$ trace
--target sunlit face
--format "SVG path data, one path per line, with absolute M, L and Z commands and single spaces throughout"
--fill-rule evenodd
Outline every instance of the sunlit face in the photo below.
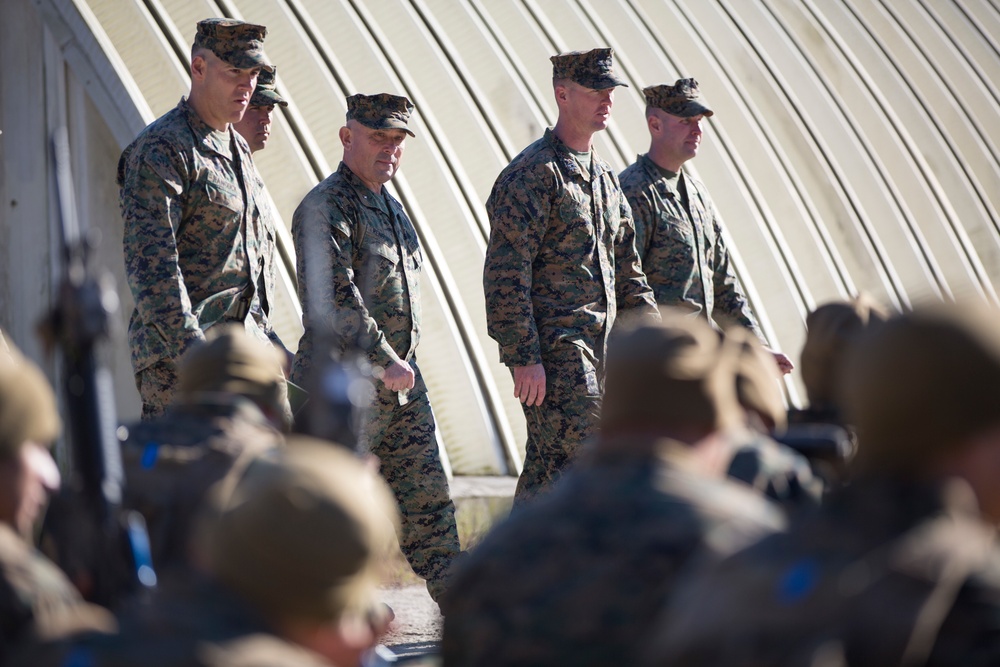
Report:
M 705 116 L 700 114 L 695 116 L 682 117 L 669 114 L 659 109 L 653 109 L 654 116 L 649 121 L 654 148 L 667 164 L 663 165 L 674 171 L 678 171 L 685 162 L 695 157 L 699 149 L 703 133 L 702 126 Z
M 48 449 L 34 442 L 26 442 L 20 449 L 18 455 L 13 458 L 0 460 L 0 521 L 10 524 L 25 538 L 30 537 L 35 522 L 47 502 L 49 493 L 58 489 L 60 482 L 59 471 Z
M 382 185 L 390 180 L 399 169 L 408 133 L 400 129 L 373 129 L 363 125 L 355 120 L 349 120 L 346 126 L 341 128 L 340 136 L 344 149 L 344 163 L 374 192 L 380 192 Z
M 556 86 L 556 95 L 560 108 L 561 116 L 576 130 L 582 133 L 592 133 L 606 129 L 610 120 L 611 112 L 614 102 L 614 87 L 598 90 L 587 88 L 572 81 L 564 81 Z
M 222 60 L 209 50 L 203 48 L 192 60 L 192 101 L 203 121 L 217 130 L 225 130 L 228 124 L 240 122 L 249 104 L 261 67 L 245 69 L 235 67 Z
M 263 150 L 270 135 L 274 105 L 265 106 L 249 106 L 240 121 L 233 124 L 234 129 L 242 135 L 247 142 L 252 152 Z

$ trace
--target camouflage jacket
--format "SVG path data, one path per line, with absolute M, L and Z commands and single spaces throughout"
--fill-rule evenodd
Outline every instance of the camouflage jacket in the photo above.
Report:
M 381 194 L 374 193 L 342 162 L 337 170 L 309 192 L 294 212 L 292 230 L 297 259 L 298 292 L 303 311 L 304 330 L 293 365 L 291 379 L 304 384 L 316 353 L 317 338 L 325 330 L 333 333 L 338 348 L 356 344 L 367 353 L 372 364 L 385 367 L 397 360 L 412 359 L 420 334 L 420 304 L 419 281 L 423 258 L 416 232 L 400 203 L 383 188 Z M 320 313 L 313 312 L 316 304 L 328 309 L 331 322 L 323 323 Z M 309 294 L 314 283 L 323 290 L 317 295 Z
M 629 454 L 613 461 L 583 459 L 547 494 L 540 496 L 491 532 L 458 568 L 442 606 L 445 616 L 442 650 L 445 666 L 586 665 L 636 665 L 635 648 L 652 627 L 667 596 L 695 563 L 719 558 L 784 525 L 779 510 L 744 486 L 695 473 L 682 458 L 663 453 L 641 457 Z M 627 452 L 634 444 L 614 440 L 613 447 Z
M 545 354 L 567 343 L 582 345 L 604 359 L 608 336 L 618 312 L 634 309 L 657 317 L 654 300 L 636 256 L 631 212 L 611 166 L 591 151 L 591 171 L 587 172 L 549 128 L 544 137 L 527 147 L 498 176 L 486 205 L 492 229 L 485 259 L 484 284 L 489 335 L 499 343 L 501 362 L 512 367 L 540 363 Z
M 130 321 L 129 332 L 133 369 L 136 373 L 162 360 L 175 360 L 196 340 L 203 339 L 205 330 L 222 321 L 242 320 L 257 337 L 266 342 L 272 329 L 266 316 L 275 294 L 276 266 L 276 237 L 273 215 L 245 140 L 231 128 L 220 133 L 203 122 L 183 98 L 176 107 L 147 127 L 121 154 L 118 166 L 120 207 L 124 223 L 124 256 L 127 279 L 136 305 Z
M 0 664 L 8 664 L 7 660 L 15 650 L 25 650 L 28 643 L 56 640 L 72 633 L 87 630 L 109 630 L 114 626 L 110 613 L 83 601 L 77 590 L 61 570 L 25 541 L 8 524 L 0 523 Z
M 234 471 L 241 471 L 257 456 L 265 455 L 283 445 L 283 436 L 250 400 L 234 395 L 205 393 L 193 395 L 189 401 L 174 403 L 161 418 L 129 425 L 127 438 L 122 444 L 122 458 L 126 482 L 122 505 L 138 511 L 146 518 L 153 562 L 158 569 L 183 564 L 193 521 L 209 488 Z
M 678 307 L 712 318 L 721 315 L 752 330 L 762 341 L 766 340 L 735 272 L 722 234 L 722 222 L 704 185 L 682 171 L 677 181 L 670 182 L 647 155 L 641 155 L 620 176 L 622 188 L 632 208 L 636 233 L 636 243 L 643 270 L 659 304 Z M 686 188 L 690 215 L 683 205 L 679 187 Z
M 819 510 L 798 515 L 787 534 L 772 536 L 700 574 L 677 593 L 657 633 L 651 664 L 677 666 L 711 665 L 721 667 L 824 665 L 922 665 L 966 667 L 1000 664 L 1000 553 L 995 542 L 995 530 L 980 517 L 970 488 L 963 482 L 923 484 L 887 479 L 858 480 L 829 499 Z

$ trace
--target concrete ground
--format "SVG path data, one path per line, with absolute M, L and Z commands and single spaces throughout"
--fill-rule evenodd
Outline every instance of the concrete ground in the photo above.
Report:
M 410 569 L 402 555 L 398 553 L 389 565 L 389 580 L 382 590 L 382 600 L 392 608 L 396 616 L 389 634 L 383 640 L 382 644 L 401 656 L 433 653 L 440 639 L 442 619 L 437 605 L 430 597 L 423 582 Z M 456 505 L 456 516 L 462 548 L 467 549 L 477 544 L 495 522 L 506 516 L 509 512 L 516 481 L 514 477 L 455 477 L 451 483 L 451 492 Z

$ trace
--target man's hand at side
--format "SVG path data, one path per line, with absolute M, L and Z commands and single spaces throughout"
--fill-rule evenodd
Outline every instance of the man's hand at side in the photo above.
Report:
M 794 370 L 794 365 L 790 359 L 784 354 L 770 348 L 765 348 L 766 351 L 773 355 L 777 366 L 781 374 L 785 375 Z
M 412 369 L 407 362 L 400 360 L 394 362 L 385 369 L 381 379 L 387 388 L 392 391 L 401 391 L 413 388 L 415 381 L 415 375 Z
M 528 406 L 537 406 L 541 405 L 546 393 L 546 376 L 543 364 L 513 367 L 514 385 L 514 395 L 523 403 Z

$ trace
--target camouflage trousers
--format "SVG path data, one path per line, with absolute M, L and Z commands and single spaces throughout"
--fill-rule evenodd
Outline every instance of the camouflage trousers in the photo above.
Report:
M 144 369 L 135 375 L 135 381 L 142 403 L 141 421 L 147 421 L 161 417 L 174 400 L 178 379 L 177 364 L 171 360 L 162 360 Z M 282 420 L 282 428 L 289 428 L 294 419 L 288 397 L 286 385 L 281 388 L 281 393 L 278 398 L 279 405 L 273 406 L 277 413 L 274 417 Z M 275 373 L 281 373 L 280 369 L 276 368 Z M 284 350 L 283 344 L 279 349 Z
M 135 375 L 136 386 L 139 392 L 142 403 L 141 420 L 146 421 L 162 416 L 173 400 L 178 380 L 176 364 L 171 360 L 162 360 L 142 370 Z
M 380 472 L 394 493 L 402 515 L 401 549 L 415 573 L 424 579 L 431 597 L 438 600 L 446 588 L 453 560 L 460 552 L 454 505 L 451 499 L 447 477 L 439 454 L 433 413 L 419 369 L 416 373 L 416 383 L 402 406 L 399 393 L 388 390 L 380 383 L 363 427 L 362 444 L 380 460 Z
M 544 355 L 543 364 L 546 374 L 546 394 L 541 406 L 522 406 L 527 426 L 526 456 L 515 492 L 514 503 L 517 507 L 553 484 L 566 468 L 572 464 L 583 444 L 597 435 L 603 391 L 603 367 L 586 348 L 568 344 L 561 352 Z

